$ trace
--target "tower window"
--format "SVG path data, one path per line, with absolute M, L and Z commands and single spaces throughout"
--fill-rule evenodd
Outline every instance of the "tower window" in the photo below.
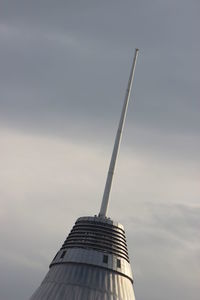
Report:
M 108 255 L 103 255 L 103 263 L 106 263 L 107 265 L 108 261 Z
M 63 259 L 66 253 L 66 251 L 63 251 L 60 258 L 62 259 L 62 257 Z
M 120 259 L 117 259 L 117 268 L 121 268 L 121 263 Z
M 54 258 L 53 261 L 57 258 L 58 254 L 59 253 L 57 253 Z

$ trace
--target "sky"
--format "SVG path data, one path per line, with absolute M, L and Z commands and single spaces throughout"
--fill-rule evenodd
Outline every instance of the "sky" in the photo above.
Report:
M 0 300 L 24 300 L 29 298 L 47 273 L 49 264 L 62 244 L 78 217 L 98 214 L 115 135 L 135 48 L 140 48 L 132 93 L 111 195 L 108 215 L 113 219 L 122 223 L 125 227 L 131 263 L 134 275 L 134 288 L 137 300 L 199 300 L 200 280 L 200 191 L 199 187 L 200 171 L 200 117 L 200 79 L 200 52 L 199 29 L 200 1 L 160 0 L 114 0 L 107 1 L 87 0 L 68 1 L 36 0 L 0 0 L 0 7 L 0 163 L 0 234 L 1 238 L 0 257 Z

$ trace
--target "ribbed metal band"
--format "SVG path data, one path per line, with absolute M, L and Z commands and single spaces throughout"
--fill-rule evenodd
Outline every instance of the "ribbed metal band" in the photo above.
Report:
M 35 292 L 30 300 L 100 300 L 135 300 L 133 285 L 131 281 L 125 277 L 115 272 L 112 272 L 108 270 L 97 267 L 87 266 L 89 265 L 69 264 L 61 264 L 57 265 L 53 265 L 46 276 L 41 285 Z
M 77 248 L 92 249 L 98 251 L 110 253 L 125 259 L 128 263 L 129 261 L 128 251 L 126 242 L 125 233 L 122 226 L 118 226 L 114 225 L 114 222 L 105 222 L 104 219 L 96 217 L 91 218 L 79 218 L 76 222 L 67 238 L 64 243 L 61 249 L 73 248 Z

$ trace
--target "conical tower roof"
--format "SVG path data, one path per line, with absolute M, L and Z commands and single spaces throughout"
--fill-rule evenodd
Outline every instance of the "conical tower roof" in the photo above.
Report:
M 98 216 L 78 218 L 62 246 L 54 258 L 50 265 L 49 271 L 41 284 L 29 300 L 135 300 L 133 285 L 133 277 L 130 264 L 124 228 L 121 224 L 113 221 L 106 216 L 113 175 L 121 138 L 133 80 L 135 67 L 138 51 L 138 49 L 136 49 L 129 80 L 123 107 L 116 137 L 107 178 L 102 202 L 100 211 Z
M 82 217 L 77 220 L 67 238 L 50 265 L 50 269 L 41 285 L 31 298 L 30 300 L 62 300 L 66 299 L 75 300 L 112 300 L 125 299 L 130 300 L 134 300 L 133 282 L 133 278 L 129 260 L 128 252 L 124 230 L 122 225 L 111 220 L 95 216 L 97 217 Z

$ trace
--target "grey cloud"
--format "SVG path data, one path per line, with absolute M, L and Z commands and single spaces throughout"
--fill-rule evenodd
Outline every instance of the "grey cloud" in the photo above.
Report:
M 64 5 L 59 2 L 56 6 L 51 2 L 45 5 L 45 2 L 26 4 L 22 1 L 15 9 L 11 8 L 10 2 L 6 2 L 7 9 L 1 21 L 13 28 L 14 32 L 19 31 L 16 38 L 12 38 L 10 42 L 3 41 L 4 57 L 1 76 L 3 84 L 2 110 L 2 121 L 7 117 L 7 122 L 16 120 L 16 126 L 27 127 L 23 116 L 27 114 L 33 125 L 34 119 L 41 123 L 41 127 L 53 129 L 52 115 L 58 120 L 62 120 L 59 130 L 62 125 L 68 126 L 65 119 L 85 122 L 88 128 L 96 120 L 98 127 L 103 118 L 109 128 L 108 118 L 115 117 L 126 87 L 131 58 L 134 46 L 141 45 L 141 56 L 138 62 L 134 94 L 136 115 L 134 118 L 136 125 L 176 131 L 185 130 L 190 132 L 199 129 L 198 112 L 199 108 L 198 93 L 198 40 L 194 37 L 198 29 L 195 16 L 189 24 L 184 21 L 195 14 L 195 1 L 189 6 L 185 5 L 180 6 L 171 3 L 160 6 L 155 0 L 156 8 L 144 1 L 140 4 L 136 3 L 134 5 L 127 1 L 127 6 L 122 7 L 119 1 L 113 10 L 113 3 L 108 4 L 106 11 L 103 4 L 93 4 L 89 0 L 84 6 L 80 3 Z M 15 99 L 9 94 L 9 87 L 12 83 Z M 58 41 L 60 36 L 64 39 L 61 43 Z M 72 14 L 77 10 L 77 18 Z M 118 21 L 126 15 L 122 23 Z M 68 37 L 72 44 L 67 43 Z
M 176 204 L 171 205 L 147 202 L 142 204 L 145 211 L 148 210 L 149 215 L 144 217 L 141 215 L 131 219 L 127 222 L 128 234 L 128 240 L 130 241 L 131 257 L 135 267 L 136 289 L 136 294 L 139 298 L 160 299 L 168 299 L 170 294 L 173 300 L 177 297 L 184 297 L 190 294 L 191 299 L 196 299 L 196 293 L 198 290 L 199 264 L 197 263 L 199 256 L 199 206 L 182 205 Z M 189 288 L 186 283 L 192 279 L 192 284 Z M 144 287 L 141 282 L 145 283 L 146 290 L 144 292 Z M 138 262 L 138 256 L 141 260 Z M 182 275 L 180 279 L 180 272 Z M 140 282 L 137 281 L 139 277 Z
M 198 139 L 200 126 L 199 117 L 200 106 L 199 97 L 199 1 L 191 1 L 120 1 L 20 1 L 1 0 L 0 25 L 1 60 L 0 79 L 1 96 L 0 101 L 1 151 L 1 200 L 2 204 L 0 233 L 2 237 L 1 258 L 1 296 L 3 300 L 26 299 L 41 281 L 51 259 L 69 231 L 76 217 L 96 211 L 101 194 L 108 160 L 127 83 L 132 56 L 135 46 L 140 48 L 133 93 L 131 99 L 117 172 L 121 177 L 116 177 L 112 195 L 110 211 L 124 224 L 127 232 L 130 254 L 134 269 L 136 295 L 138 299 L 163 300 L 168 299 L 199 300 L 199 241 L 198 234 L 199 222 L 198 189 L 200 144 Z M 52 227 L 52 218 L 56 221 Z

